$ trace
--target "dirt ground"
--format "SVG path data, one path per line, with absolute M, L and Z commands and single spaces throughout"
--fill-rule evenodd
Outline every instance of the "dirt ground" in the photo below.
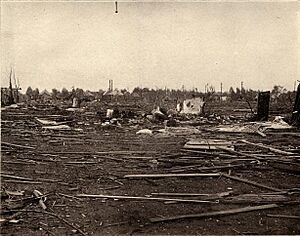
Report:
M 215 124 L 204 124 L 197 127 L 200 132 L 196 134 L 179 133 L 172 135 L 137 135 L 136 132 L 146 126 L 155 129 L 164 128 L 163 124 L 132 125 L 122 123 L 122 127 L 102 127 L 99 123 L 99 118 L 94 114 L 74 114 L 76 121 L 73 127 L 83 131 L 52 131 L 44 130 L 33 117 L 54 118 L 70 115 L 59 111 L 45 111 L 14 109 L 2 111 L 1 118 L 1 142 L 24 145 L 30 148 L 20 148 L 2 144 L 1 157 L 1 191 L 2 219 L 14 219 L 15 221 L 1 221 L 1 235 L 162 235 L 275 235 L 295 235 L 300 234 L 299 218 L 270 217 L 270 215 L 300 216 L 299 195 L 299 166 L 300 146 L 299 131 L 268 131 L 266 137 L 255 134 L 213 132 L 207 130 Z M 286 161 L 284 156 L 259 148 L 240 143 L 235 146 L 238 151 L 251 155 L 269 159 L 253 160 L 243 156 L 219 152 L 213 152 L 217 155 L 194 153 L 182 150 L 185 143 L 191 138 L 231 140 L 235 142 L 242 139 L 275 147 L 281 150 L 294 152 L 293 161 Z M 234 198 L 243 194 L 258 194 L 273 192 L 267 189 L 221 176 L 209 177 L 123 178 L 129 174 L 216 173 L 222 172 L 284 191 L 272 198 L 246 199 L 240 201 Z M 150 219 L 190 214 L 196 214 L 254 206 L 277 203 L 276 208 L 222 216 L 186 219 L 154 223 Z M 193 199 L 204 200 L 209 202 L 187 202 L 151 200 L 95 198 L 79 197 L 78 194 L 88 194 L 118 196 L 130 196 Z M 179 173 L 175 171 L 185 166 L 196 165 L 203 167 L 225 166 L 230 163 L 236 167 L 220 169 L 185 169 Z M 159 196 L 154 193 L 190 193 L 207 194 L 206 196 L 190 197 Z M 39 199 L 33 197 L 34 189 L 45 195 L 42 199 L 47 207 L 45 213 L 39 203 Z M 213 195 L 229 191 L 230 195 L 226 197 L 210 197 Z M 24 177 L 29 179 L 17 179 L 10 176 Z M 271 157 L 278 161 L 270 161 Z M 22 196 L 16 196 L 22 191 Z

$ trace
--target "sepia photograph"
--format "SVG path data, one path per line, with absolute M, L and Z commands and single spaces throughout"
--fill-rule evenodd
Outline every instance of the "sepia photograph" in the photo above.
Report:
M 1 0 L 1 114 L 0 225 L 1 235 L 31 235 L 36 236 L 75 235 L 300 235 L 300 1 L 253 1 L 157 0 L 116 1 L 86 0 Z

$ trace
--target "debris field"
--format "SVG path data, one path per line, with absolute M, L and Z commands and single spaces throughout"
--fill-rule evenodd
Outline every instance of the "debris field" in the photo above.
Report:
M 290 126 L 279 117 L 275 117 L 265 122 L 249 122 L 221 117 L 194 117 L 179 121 L 173 126 L 168 126 L 163 122 L 152 123 L 144 117 L 137 117 L 102 123 L 96 112 L 58 110 L 50 107 L 34 108 L 20 106 L 3 110 L 1 117 L 1 235 L 12 235 L 167 235 L 223 234 L 228 235 L 265 234 L 300 234 L 300 185 L 300 137 L 300 132 L 295 128 Z

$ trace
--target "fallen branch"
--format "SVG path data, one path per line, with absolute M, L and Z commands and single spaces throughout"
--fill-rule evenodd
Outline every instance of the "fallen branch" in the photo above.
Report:
M 219 216 L 230 215 L 247 212 L 262 210 L 270 209 L 279 207 L 279 205 L 275 204 L 270 204 L 266 205 L 263 205 L 251 207 L 248 207 L 233 209 L 221 211 L 210 212 L 197 214 L 184 215 L 180 215 L 171 217 L 161 218 L 151 218 L 150 221 L 151 222 L 153 223 L 170 221 L 183 219 L 200 218 L 210 217 Z

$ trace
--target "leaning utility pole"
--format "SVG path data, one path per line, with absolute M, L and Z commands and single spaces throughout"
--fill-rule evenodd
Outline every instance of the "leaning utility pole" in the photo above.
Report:
M 9 99 L 8 101 L 10 105 L 14 103 L 13 91 L 12 84 L 12 80 L 11 82 L 12 76 L 12 68 L 11 68 L 9 80 L 9 96 L 8 100 Z
M 13 72 L 14 81 L 15 85 L 15 89 L 16 95 L 15 94 L 16 99 L 16 103 L 20 102 L 19 101 L 19 91 L 18 93 L 19 89 L 19 85 L 18 87 L 15 75 L 15 69 Z

